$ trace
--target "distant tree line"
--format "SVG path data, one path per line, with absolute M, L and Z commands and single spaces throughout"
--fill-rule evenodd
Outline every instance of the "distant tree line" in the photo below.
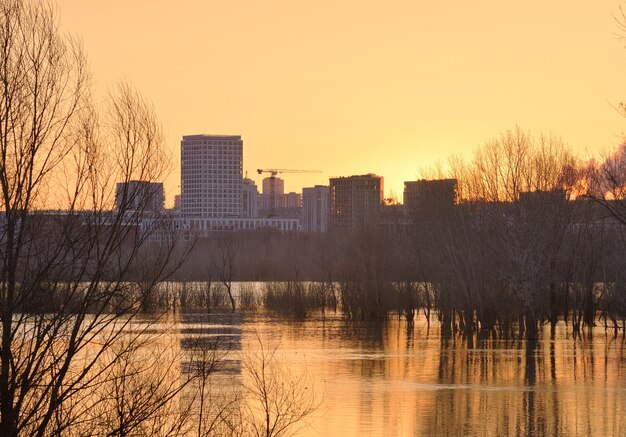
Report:
M 321 302 L 338 303 L 347 318 L 377 319 L 400 313 L 410 321 L 422 310 L 427 316 L 436 315 L 445 332 L 479 332 L 483 335 L 522 335 L 534 339 L 544 321 L 553 329 L 559 320 L 565 320 L 576 333 L 601 321 L 615 329 L 622 329 L 626 311 L 626 248 L 624 239 L 626 162 L 623 146 L 601 161 L 583 162 L 575 157 L 559 139 L 551 136 L 535 136 L 516 127 L 477 149 L 469 160 L 451 158 L 448 173 L 438 175 L 446 180 L 443 188 L 450 187 L 449 180 L 455 181 L 453 196 L 426 195 L 397 213 L 406 225 L 392 228 L 369 226 L 349 232 L 313 235 L 270 232 L 220 234 L 198 241 L 189 262 L 178 273 L 181 279 L 219 277 L 220 267 L 214 262 L 206 262 L 207 257 L 222 259 L 226 247 L 238 247 L 231 269 L 232 280 L 283 281 L 287 284 L 313 280 L 319 289 L 328 289 L 319 299 L 307 299 L 308 305 L 319 307 Z M 297 290 L 295 286 L 286 284 L 286 289 Z

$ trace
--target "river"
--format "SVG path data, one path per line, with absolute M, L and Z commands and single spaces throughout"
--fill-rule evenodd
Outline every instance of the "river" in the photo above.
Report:
M 227 346 L 223 362 L 213 379 L 227 384 L 229 378 L 242 372 L 240 362 L 241 354 L 254 353 L 261 347 L 275 349 L 275 359 L 279 366 L 296 379 L 301 378 L 306 395 L 314 397 L 318 408 L 295 429 L 298 436 L 430 436 L 434 435 L 503 436 L 548 435 L 584 436 L 626 436 L 626 370 L 625 341 L 622 335 L 596 327 L 589 336 L 573 336 L 564 324 L 558 324 L 554 338 L 550 338 L 549 329 L 542 331 L 542 338 L 534 343 L 521 340 L 468 340 L 461 337 L 442 339 L 436 321 L 429 326 L 421 315 L 412 326 L 396 318 L 383 322 L 365 324 L 346 320 L 339 315 L 316 314 L 301 322 L 265 313 L 236 314 L 183 314 L 168 335 L 178 338 L 181 345 L 188 344 L 191 337 L 221 338 Z

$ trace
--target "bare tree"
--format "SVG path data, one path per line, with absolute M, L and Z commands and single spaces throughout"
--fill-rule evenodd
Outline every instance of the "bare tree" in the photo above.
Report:
M 167 166 L 160 128 L 151 106 L 124 83 L 112 91 L 104 105 L 92 104 L 88 72 L 82 47 L 76 40 L 61 34 L 53 7 L 46 2 L 19 0 L 0 0 L 0 218 L 0 434 L 8 437 L 21 434 L 46 435 L 52 427 L 68 430 L 78 418 L 67 407 L 89 399 L 84 391 L 93 391 L 99 380 L 97 369 L 105 355 L 120 343 L 143 301 L 176 265 L 172 257 L 174 239 L 169 235 L 169 224 L 156 214 L 147 220 L 144 211 L 123 206 L 112 211 L 115 182 L 155 181 L 162 177 Z M 149 245 L 154 235 L 159 235 L 160 246 Z M 45 207 L 63 211 L 43 211 Z
M 584 303 L 588 306 L 584 319 L 585 323 L 590 324 L 590 315 L 595 315 L 593 309 L 602 307 L 603 316 L 612 318 L 614 325 L 618 325 L 615 317 L 618 313 L 623 318 L 626 314 L 626 294 L 624 290 L 626 281 L 623 273 L 626 248 L 626 233 L 624 229 L 626 222 L 626 144 L 622 144 L 614 151 L 604 153 L 599 161 L 590 160 L 584 174 L 584 194 L 602 209 L 606 214 L 592 213 L 588 224 L 590 230 L 604 238 L 606 234 L 614 247 L 615 254 L 612 258 L 612 274 L 608 277 L 604 274 L 604 290 L 599 296 L 594 290 L 593 284 L 587 287 L 588 290 L 583 298 Z M 598 250 L 594 254 L 597 259 L 585 261 L 598 263 Z M 597 280 L 598 274 L 589 277 L 590 281 Z M 626 115 L 625 105 L 621 104 L 621 110 Z M 609 284 L 606 279 L 612 280 L 614 284 Z M 600 298 L 604 298 L 604 302 L 600 302 Z
M 239 242 L 234 239 L 226 237 L 221 239 L 217 242 L 217 250 L 212 259 L 213 270 L 217 272 L 220 282 L 226 289 L 231 305 L 232 312 L 235 312 L 236 308 L 236 304 L 233 293 L 232 284 L 235 272 L 235 263 L 239 249 Z
M 599 162 L 593 159 L 588 164 L 583 175 L 585 179 L 585 189 L 584 194 L 604 207 L 609 214 L 616 220 L 622 224 L 626 224 L 626 144 L 622 144 L 617 150 L 603 154 Z
M 439 211 L 435 205 L 422 205 L 422 211 L 414 214 L 418 221 L 416 250 L 422 250 L 432 260 L 427 268 L 430 276 L 437 284 L 437 304 L 445 328 L 454 327 L 456 321 L 463 330 L 470 332 L 477 328 L 490 331 L 500 322 L 510 326 L 512 316 L 517 316 L 520 328 L 530 338 L 536 338 L 538 321 L 544 317 L 556 318 L 557 263 L 572 216 L 568 200 L 578 176 L 576 170 L 577 162 L 559 138 L 544 135 L 534 136 L 518 128 L 505 132 L 476 150 L 469 163 L 455 157 L 451 160 L 449 178 L 457 180 L 457 207 Z
M 85 432 L 109 436 L 152 436 L 159 435 L 168 436 L 185 435 L 188 427 L 191 410 L 181 405 L 183 390 L 188 387 L 195 375 L 189 373 L 187 378 L 181 377 L 180 367 L 181 355 L 154 341 L 146 340 L 138 341 L 136 337 L 124 340 L 115 348 L 109 351 L 108 356 L 102 360 L 102 368 L 97 374 L 103 378 L 102 383 L 97 385 L 98 389 L 92 396 L 96 398 L 92 408 L 85 414 L 90 420 L 86 421 L 89 427 Z

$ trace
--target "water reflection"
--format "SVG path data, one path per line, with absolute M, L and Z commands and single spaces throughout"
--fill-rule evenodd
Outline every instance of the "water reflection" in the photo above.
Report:
M 320 317 L 301 322 L 290 321 L 263 314 L 225 315 L 196 315 L 181 315 L 177 337 L 180 347 L 189 358 L 204 348 L 215 348 L 225 353 L 213 381 L 218 385 L 241 373 L 240 354 L 254 346 L 258 337 L 277 342 L 279 363 L 296 375 L 306 372 L 314 381 L 316 391 L 323 392 L 325 403 L 299 434 L 305 436 L 342 435 L 346 436 L 431 435 L 566 435 L 570 436 L 605 435 L 626 435 L 626 374 L 625 339 L 597 329 L 592 337 L 570 336 L 565 326 L 557 325 L 553 337 L 548 331 L 539 341 L 481 339 L 456 337 L 443 338 L 435 325 L 428 327 L 425 320 L 420 319 L 411 325 L 396 319 L 369 324 L 346 321 L 339 317 Z
M 199 366 L 205 368 L 213 374 L 237 374 L 241 373 L 241 358 L 235 353 L 242 350 L 242 315 L 234 313 L 222 314 L 200 314 L 196 313 L 188 314 L 183 313 L 179 317 L 178 323 L 180 327 L 178 331 L 180 344 L 180 348 L 186 352 L 185 360 L 181 365 L 182 373 L 197 371 Z
M 243 338 L 250 329 L 266 331 L 280 337 L 284 364 L 298 371 L 304 366 L 325 391 L 325 408 L 300 435 L 626 435 L 626 384 L 624 366 L 624 340 L 597 333 L 593 339 L 568 337 L 563 326 L 558 326 L 554 339 L 547 338 L 532 342 L 520 340 L 470 340 L 461 338 L 442 339 L 438 331 L 421 320 L 410 326 L 402 321 L 390 320 L 385 323 L 360 324 L 339 319 L 313 320 L 299 323 L 285 322 L 261 317 L 244 320 Z

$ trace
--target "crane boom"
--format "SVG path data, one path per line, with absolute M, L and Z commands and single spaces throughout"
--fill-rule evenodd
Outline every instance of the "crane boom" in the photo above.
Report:
M 270 217 L 275 217 L 276 201 L 276 176 L 280 173 L 321 173 L 321 170 L 311 170 L 289 169 L 257 169 L 257 173 L 260 175 L 264 173 L 270 173 L 269 179 L 270 213 Z
M 287 169 L 257 169 L 257 173 L 259 174 L 266 173 L 270 173 L 270 178 L 275 178 L 278 174 L 285 173 L 321 173 L 321 171 L 319 170 L 309 170 Z

